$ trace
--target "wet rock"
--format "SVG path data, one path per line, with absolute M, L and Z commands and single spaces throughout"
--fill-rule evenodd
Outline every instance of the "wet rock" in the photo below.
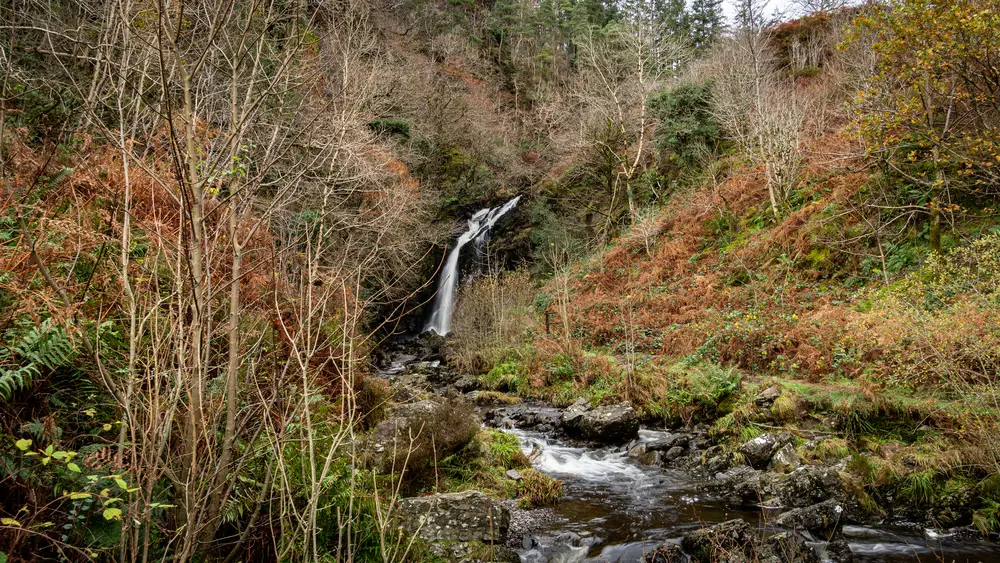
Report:
M 726 451 L 720 446 L 712 446 L 703 453 L 705 471 L 710 474 L 716 474 L 729 468 L 733 463 L 733 457 L 731 453 Z
M 565 408 L 561 416 L 561 419 L 564 424 L 571 424 L 580 419 L 591 407 L 589 401 L 583 398 L 580 398 L 571 405 Z
M 646 554 L 644 561 L 646 563 L 686 563 L 688 559 L 681 546 L 677 541 L 669 542 Z
M 640 458 L 640 462 L 646 465 L 655 466 L 661 465 L 663 460 L 662 456 L 662 452 L 656 451 L 648 452 Z
M 777 445 L 777 440 L 775 436 L 771 434 L 764 434 L 744 443 L 739 447 L 739 451 L 750 466 L 757 469 L 761 469 L 767 466 L 775 452 Z
M 780 514 L 774 522 L 781 526 L 798 530 L 805 530 L 821 536 L 828 536 L 830 532 L 835 530 L 844 524 L 844 509 L 839 502 L 832 499 L 806 507 L 799 508 Z
M 764 390 L 754 399 L 754 403 L 759 407 L 764 408 L 770 407 L 774 402 L 778 398 L 782 395 L 781 389 L 777 386 L 771 386 Z
M 793 471 L 801 466 L 801 461 L 795 449 L 792 444 L 787 444 L 777 450 L 771 460 L 771 469 L 780 473 L 787 473 Z
M 550 540 L 541 541 L 537 538 L 532 540 L 532 548 L 522 554 L 521 559 L 524 563 L 579 563 L 585 559 L 589 548 L 593 541 L 592 537 L 584 537 L 571 532 L 566 532 Z
M 844 494 L 844 485 L 836 467 L 808 466 L 803 466 L 792 472 L 784 475 L 777 476 L 772 486 L 773 494 L 779 498 L 785 506 L 804 507 L 832 498 L 841 498 Z
M 715 473 L 715 481 L 708 484 L 709 488 L 714 489 L 729 500 L 736 503 L 755 502 L 762 498 L 771 487 L 768 474 L 744 465 L 740 465 L 723 473 Z
M 639 459 L 646 455 L 648 449 L 646 445 L 640 444 L 630 448 L 627 453 L 627 457 L 634 459 Z
M 428 331 L 419 336 L 415 343 L 422 348 L 426 355 L 437 353 L 443 348 L 446 342 L 446 338 L 430 331 Z
M 747 556 L 752 556 L 755 550 L 753 533 L 750 526 L 743 519 L 735 519 L 711 526 L 699 529 L 684 535 L 682 541 L 683 548 L 691 557 L 695 561 L 708 563 L 718 561 L 724 556 L 732 562 L 734 553 L 740 553 Z
M 666 451 L 676 447 L 686 447 L 691 441 L 691 436 L 686 434 L 672 434 L 665 437 L 649 442 L 646 446 L 649 451 Z
M 671 462 L 681 457 L 685 452 L 684 448 L 680 446 L 675 446 L 667 450 L 663 455 L 663 460 L 666 462 Z
M 830 542 L 810 542 L 806 544 L 813 549 L 818 559 L 824 563 L 851 563 L 854 559 L 847 540 L 837 540 Z
M 715 490 L 732 502 L 757 504 L 762 502 L 765 506 L 798 508 L 809 506 L 833 498 L 843 501 L 846 495 L 842 481 L 836 467 L 804 466 L 790 473 L 782 475 L 754 469 L 746 466 L 740 466 L 723 473 L 719 473 L 709 487 Z
M 477 541 L 500 544 L 506 541 L 510 522 L 510 513 L 507 507 L 487 497 L 479 491 L 467 491 L 458 493 L 437 494 L 424 497 L 406 498 L 399 501 L 398 512 L 402 528 L 410 534 L 414 534 L 427 541 L 457 541 L 464 542 Z
M 423 375 L 425 376 L 436 375 L 444 369 L 441 365 L 440 361 L 434 360 L 436 361 L 421 361 L 410 364 L 403 370 L 401 375 Z
M 510 469 L 505 472 L 506 477 L 512 480 L 517 481 L 521 481 L 523 478 L 521 474 L 517 470 L 513 469 Z
M 566 409 L 561 417 L 562 427 L 569 435 L 581 437 L 594 442 L 609 444 L 624 444 L 638 435 L 639 423 L 635 410 L 627 403 L 590 408 L 586 400 L 581 399 Z
M 692 438 L 688 446 L 691 451 L 705 450 L 715 445 L 715 441 L 709 436 L 706 435 L 703 435 Z
M 480 389 L 480 384 L 478 379 L 469 375 L 459 377 L 453 384 L 453 387 L 461 393 L 468 393 Z

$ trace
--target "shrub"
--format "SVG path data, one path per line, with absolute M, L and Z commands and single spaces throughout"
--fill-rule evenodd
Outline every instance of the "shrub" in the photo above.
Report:
M 711 152 L 718 144 L 721 138 L 720 128 L 712 113 L 710 101 L 711 85 L 691 82 L 684 82 L 651 98 L 649 104 L 650 113 L 661 120 L 661 124 L 656 133 L 656 139 L 660 148 L 670 151 L 670 160 L 677 165 L 689 166 L 694 164 L 707 153 Z
M 368 123 L 368 127 L 373 131 L 380 134 L 399 135 L 405 139 L 410 139 L 410 124 L 408 120 L 402 119 L 377 119 Z
M 515 361 L 506 361 L 495 366 L 490 371 L 479 378 L 481 384 L 485 389 L 493 391 L 512 392 L 518 392 L 526 390 L 527 384 L 526 378 L 519 363 Z
M 925 265 L 891 286 L 870 293 L 871 309 L 851 326 L 855 336 L 877 361 L 882 383 L 912 386 L 943 385 L 946 390 L 966 394 L 969 385 L 990 383 L 1000 368 L 1000 234 L 987 236 L 943 255 L 931 254 Z
M 651 397 L 649 401 L 651 408 L 658 414 L 667 419 L 688 424 L 695 420 L 710 417 L 722 410 L 724 402 L 739 390 L 742 379 L 738 370 L 731 368 L 723 368 L 714 364 L 703 362 L 681 362 L 665 368 L 652 366 L 653 372 L 641 374 L 645 385 L 653 388 L 647 392 Z

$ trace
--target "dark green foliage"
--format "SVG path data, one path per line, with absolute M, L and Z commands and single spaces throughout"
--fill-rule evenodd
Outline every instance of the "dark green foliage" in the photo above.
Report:
M 410 139 L 410 121 L 403 119 L 397 119 L 387 118 L 385 119 L 377 119 L 368 123 L 368 127 L 373 131 L 380 134 L 391 135 L 398 135 L 405 139 Z
M 687 11 L 685 0 L 653 0 L 653 7 L 655 14 L 655 21 L 661 28 L 666 36 L 683 41 L 687 41 L 690 39 L 691 27 L 691 14 Z
M 725 28 L 724 19 L 721 0 L 693 0 L 689 19 L 691 43 L 696 52 L 704 52 L 720 37 Z
M 695 164 L 703 157 L 717 148 L 721 138 L 719 125 L 712 115 L 710 104 L 710 85 L 685 82 L 672 89 L 661 93 L 650 99 L 649 108 L 652 114 L 659 119 L 661 123 L 657 130 L 656 137 L 659 148 L 669 152 L 668 158 L 673 165 L 690 166 Z

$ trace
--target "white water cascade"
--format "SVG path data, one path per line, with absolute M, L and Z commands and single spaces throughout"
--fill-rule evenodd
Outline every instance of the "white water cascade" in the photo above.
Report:
M 467 231 L 461 235 L 448 255 L 439 279 L 430 319 L 425 327 L 425 331 L 432 331 L 440 335 L 446 335 L 450 332 L 451 320 L 456 300 L 459 272 L 459 260 L 462 248 L 471 241 L 475 241 L 477 247 L 485 244 L 490 230 L 499 219 L 516 206 L 521 196 L 516 196 L 501 206 L 494 208 L 487 208 L 479 210 L 469 219 Z

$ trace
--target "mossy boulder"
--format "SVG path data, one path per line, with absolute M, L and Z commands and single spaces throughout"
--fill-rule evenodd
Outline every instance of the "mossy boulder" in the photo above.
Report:
M 448 541 L 468 542 L 477 541 L 493 545 L 501 545 L 507 540 L 510 524 L 510 513 L 508 508 L 478 491 L 466 491 L 457 493 L 437 494 L 422 497 L 406 498 L 399 501 L 398 512 L 402 529 L 408 533 L 429 542 Z
M 388 418 L 377 425 L 369 436 L 364 450 L 368 453 L 370 466 L 380 473 L 418 473 L 431 465 L 435 459 L 441 459 L 465 447 L 480 429 L 480 424 L 471 407 L 463 402 L 433 400 L 429 399 L 395 407 L 389 410 Z
M 639 421 L 635 410 L 627 403 L 591 408 L 588 402 L 584 399 L 580 399 L 564 411 L 561 418 L 562 427 L 567 434 L 580 437 L 593 442 L 608 444 L 623 444 L 638 437 Z

